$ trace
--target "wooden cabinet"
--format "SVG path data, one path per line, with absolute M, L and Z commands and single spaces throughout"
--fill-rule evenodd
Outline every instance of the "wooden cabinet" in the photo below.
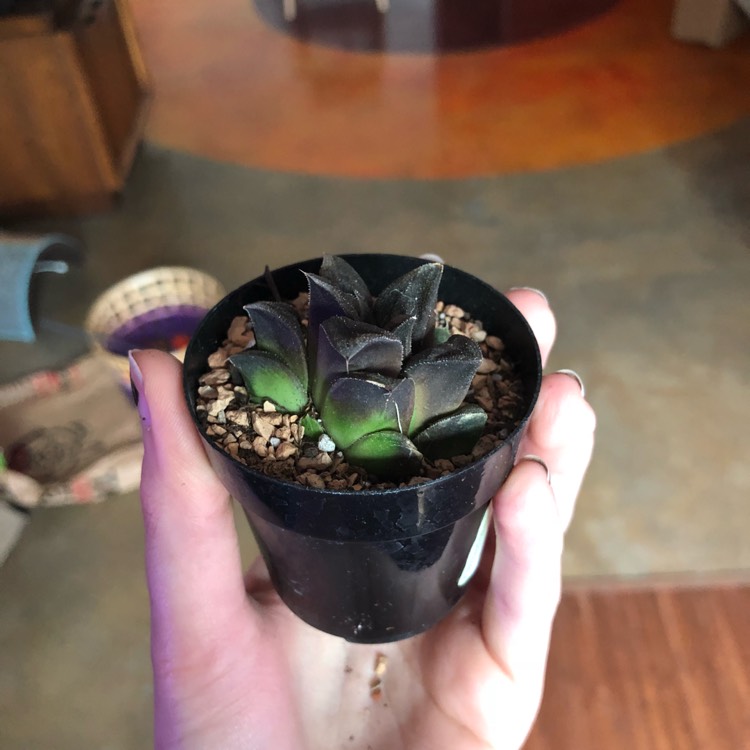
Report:
M 101 2 L 72 2 L 53 11 L 0 17 L 0 218 L 19 215 L 69 215 L 107 208 L 125 183 L 143 127 L 149 96 L 148 79 L 134 33 L 131 16 L 125 0 L 105 0 Z

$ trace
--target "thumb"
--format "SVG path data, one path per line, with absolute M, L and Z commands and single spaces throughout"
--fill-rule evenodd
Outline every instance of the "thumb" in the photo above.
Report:
M 162 352 L 150 350 L 130 352 L 131 380 L 142 424 L 144 449 L 141 485 L 141 498 L 145 530 L 146 568 L 152 611 L 152 651 L 169 664 L 182 666 L 221 640 L 224 628 L 241 616 L 248 617 L 250 610 L 245 594 L 238 543 L 228 494 L 212 470 L 200 438 L 187 409 L 181 388 L 181 366 L 175 358 Z

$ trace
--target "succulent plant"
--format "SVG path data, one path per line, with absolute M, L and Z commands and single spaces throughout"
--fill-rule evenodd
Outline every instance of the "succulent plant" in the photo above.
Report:
M 347 262 L 336 256 L 325 256 L 318 274 L 306 273 L 309 289 L 309 307 L 306 321 L 301 322 L 292 304 L 279 301 L 262 301 L 245 306 L 255 333 L 255 347 L 232 356 L 229 361 L 241 376 L 252 401 L 271 401 L 278 410 L 299 415 L 307 438 L 326 433 L 350 463 L 384 479 L 399 479 L 419 473 L 423 456 L 433 460 L 470 452 L 483 431 L 488 416 L 481 407 L 463 402 L 483 356 L 477 343 L 464 335 L 452 335 L 437 326 L 435 308 L 443 266 L 438 263 L 426 263 L 395 280 L 374 299 L 362 278 Z

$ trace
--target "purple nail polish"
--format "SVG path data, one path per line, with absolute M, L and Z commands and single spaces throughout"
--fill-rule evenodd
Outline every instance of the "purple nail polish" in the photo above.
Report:
M 150 414 L 146 400 L 144 396 L 143 379 L 139 365 L 133 355 L 141 350 L 134 349 L 128 352 L 128 356 L 130 368 L 130 383 L 134 402 L 138 410 L 142 425 L 143 430 L 150 429 Z

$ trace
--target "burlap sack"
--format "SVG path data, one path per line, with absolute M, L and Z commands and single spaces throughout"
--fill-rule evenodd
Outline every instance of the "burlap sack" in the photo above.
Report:
M 86 356 L 64 371 L 38 373 L 7 386 L 0 387 L 0 445 L 3 449 L 7 468 L 0 473 L 0 497 L 25 507 L 101 501 L 111 495 L 131 490 L 138 486 L 142 454 L 139 421 L 132 402 L 113 377 L 111 370 L 97 356 Z

